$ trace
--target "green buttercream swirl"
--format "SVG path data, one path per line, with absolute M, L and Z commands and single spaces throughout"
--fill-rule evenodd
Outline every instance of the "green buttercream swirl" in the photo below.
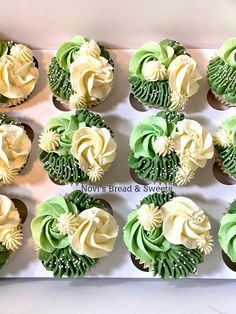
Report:
M 155 42 L 146 42 L 142 47 L 138 49 L 132 57 L 130 63 L 129 70 L 130 76 L 134 75 L 143 78 L 142 70 L 144 65 L 145 64 L 150 61 L 158 61 L 163 64 L 167 69 L 171 62 L 175 57 L 174 50 L 171 46 Z
M 98 259 L 93 259 L 86 256 L 83 256 L 76 253 L 69 247 L 61 249 L 57 249 L 52 253 L 47 252 L 40 249 L 38 256 L 44 266 L 48 271 L 52 271 L 55 278 L 61 278 L 65 276 L 69 278 L 83 277 L 92 267 L 96 265 Z
M 175 177 L 180 163 L 179 158 L 174 151 L 164 157 L 154 153 L 153 144 L 156 138 L 163 135 L 169 136 L 173 136 L 175 132 L 177 122 L 183 119 L 185 115 L 167 111 L 166 112 L 162 111 L 155 116 L 146 118 L 146 119 L 135 127 L 131 134 L 130 141 L 131 152 L 128 159 L 129 166 L 137 172 L 138 176 L 142 179 L 148 179 L 152 181 L 165 181 L 173 183 L 175 182 Z
M 218 239 L 222 249 L 228 255 L 232 261 L 232 262 L 236 262 L 236 202 L 234 201 L 230 206 L 228 213 L 223 216 L 220 222 L 220 228 L 218 234 Z
M 155 261 L 159 253 L 167 251 L 170 247 L 170 243 L 165 239 L 161 228 L 157 228 L 150 231 L 146 231 L 140 224 L 138 220 L 138 214 L 137 210 L 133 210 L 128 216 L 128 221 L 124 228 L 124 241 L 129 251 L 137 257 L 143 261 L 149 264 L 153 264 Z M 157 206 L 161 207 L 166 202 L 172 199 L 176 195 L 172 192 L 170 193 L 166 193 L 155 193 L 145 198 L 141 201 L 141 205 L 153 203 Z
M 142 122 L 135 126 L 131 133 L 130 138 L 130 142 L 129 140 L 131 150 L 134 154 L 134 158 L 144 157 L 153 158 L 156 154 L 153 147 L 156 140 L 157 139 L 162 136 L 173 137 L 175 133 L 176 129 L 176 123 L 170 121 L 165 117 L 159 116 L 158 114 L 155 116 L 149 116 L 145 118 Z
M 72 155 L 70 152 L 70 150 L 72 143 L 72 138 L 75 131 L 80 127 L 81 123 L 85 123 L 85 126 L 89 127 L 94 126 L 101 128 L 105 127 L 111 131 L 99 114 L 93 113 L 86 109 L 81 110 L 77 110 L 74 115 L 64 114 L 56 118 L 49 119 L 47 124 L 44 130 L 52 130 L 58 132 L 60 135 L 60 145 L 58 149 L 54 152 L 49 153 L 41 149 L 39 153 L 39 158 L 43 165 L 49 176 L 57 180 L 70 183 L 77 183 L 89 180 L 87 174 L 80 169 L 78 162 Z
M 76 36 L 73 38 L 68 42 L 64 42 L 58 49 L 56 55 L 56 59 L 58 63 L 65 71 L 69 72 L 71 63 L 73 63 L 79 56 L 79 51 L 82 44 L 86 42 L 86 39 L 82 36 Z
M 229 145 L 231 146 L 225 148 L 218 145 L 215 145 L 214 147 L 216 151 L 217 155 L 217 159 L 220 165 L 225 171 L 227 173 L 232 177 L 236 179 L 236 147 L 232 145 Z
M 236 38 L 232 38 L 228 40 L 227 40 L 220 48 L 218 51 L 218 55 L 230 66 L 235 69 L 236 67 Z
M 0 269 L 4 266 L 6 262 L 10 255 L 9 252 L 4 245 L 0 243 Z
M 32 220 L 31 227 L 32 232 L 35 243 L 41 248 L 47 252 L 52 253 L 56 249 L 61 249 L 67 247 L 69 244 L 68 240 L 68 236 L 60 233 L 57 226 L 58 222 L 58 218 L 61 214 L 68 213 L 77 214 L 78 212 L 76 205 L 61 196 L 56 196 L 42 203 L 37 206 L 37 213 L 36 217 Z
M 0 57 L 7 54 L 8 52 L 8 47 L 7 42 L 3 41 L 0 41 Z
M 208 82 L 213 92 L 214 92 L 219 95 L 221 95 L 226 102 L 234 104 L 236 101 L 236 69 L 227 64 L 221 57 L 218 56 L 212 59 L 211 59 L 208 65 Z
M 0 113 L 0 125 L 5 124 L 9 124 L 18 125 L 19 127 L 20 123 L 16 121 L 11 117 L 4 113 Z
M 169 83 L 168 81 L 147 81 L 137 76 L 134 75 L 129 78 L 129 82 L 132 92 L 137 99 L 143 103 L 152 105 L 152 106 L 164 108 L 168 108 L 171 104 L 171 93 Z

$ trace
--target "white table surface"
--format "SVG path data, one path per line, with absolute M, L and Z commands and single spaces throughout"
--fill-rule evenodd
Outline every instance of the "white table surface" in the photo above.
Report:
M 44 280 L 4 279 L 0 281 L 0 313 L 17 314 L 50 314 L 54 313 L 59 314 L 135 314 L 143 313 L 174 314 L 235 314 L 235 301 L 236 281 L 230 280 L 190 280 L 154 281 L 145 279 L 143 280 L 97 279 L 67 280 L 58 281 L 54 280 Z

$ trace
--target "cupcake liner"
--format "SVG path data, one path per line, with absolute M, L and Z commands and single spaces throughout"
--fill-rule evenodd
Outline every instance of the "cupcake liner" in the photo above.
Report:
M 216 100 L 220 102 L 222 104 L 229 107 L 236 107 L 236 103 L 231 103 L 226 100 L 224 96 L 225 95 L 220 95 L 215 92 L 211 89 L 212 94 L 215 96 Z
M 144 272 L 151 272 L 153 271 L 153 267 L 140 259 L 134 255 L 135 254 L 130 253 L 131 260 L 135 267 Z
M 236 178 L 234 177 L 229 173 L 228 173 L 222 163 L 221 159 L 219 158 L 219 154 L 215 153 L 215 161 L 219 167 L 222 172 L 226 175 L 232 180 L 235 181 L 236 184 Z
M 227 254 L 222 250 L 222 256 L 223 260 L 227 267 L 231 269 L 232 271 L 236 272 L 236 262 L 233 262 Z

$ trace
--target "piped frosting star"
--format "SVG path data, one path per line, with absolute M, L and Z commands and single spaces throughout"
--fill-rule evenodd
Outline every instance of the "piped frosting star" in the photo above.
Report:
M 204 235 L 197 240 L 197 247 L 201 253 L 206 254 L 204 255 L 210 254 L 213 248 L 213 239 L 212 235 L 208 232 L 207 231 Z
M 138 219 L 139 223 L 143 226 L 144 230 L 149 231 L 150 231 L 158 227 L 160 227 L 163 220 L 163 215 L 161 209 L 157 206 L 154 205 L 156 204 L 144 204 L 137 210 L 138 214 Z
M 74 216 L 71 212 L 67 212 L 62 214 L 57 218 L 58 222 L 57 227 L 60 233 L 64 235 L 69 234 L 67 235 L 72 235 L 75 231 L 77 227 L 77 220 L 75 214 Z
M 43 150 L 47 152 L 52 152 L 56 150 L 59 146 L 60 140 L 60 134 L 55 131 L 49 130 L 47 131 L 46 131 L 40 136 L 39 141 L 39 147 Z
M 226 130 L 222 128 L 221 129 L 217 131 L 213 137 L 213 141 L 214 145 L 218 145 L 225 148 L 229 147 L 232 143 L 231 136 L 231 132 L 228 130 Z
M 165 136 L 159 136 L 155 141 L 153 145 L 153 148 L 156 154 L 160 154 L 159 155 L 164 157 L 165 156 L 172 152 L 175 148 L 175 145 L 173 139 L 169 137 Z

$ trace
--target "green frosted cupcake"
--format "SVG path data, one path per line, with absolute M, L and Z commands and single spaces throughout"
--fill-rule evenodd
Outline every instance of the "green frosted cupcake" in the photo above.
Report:
M 28 160 L 31 149 L 31 141 L 25 130 L 24 126 L 13 118 L 9 116 L 4 113 L 0 113 L 0 139 L 1 137 L 0 145 L 0 149 L 1 153 L 0 156 L 0 185 L 5 185 L 13 183 L 17 175 L 22 171 Z
M 197 122 L 193 120 L 185 119 L 183 114 L 169 111 L 162 111 L 153 116 L 148 116 L 141 122 L 135 126 L 130 135 L 130 147 L 131 151 L 128 159 L 128 163 L 131 169 L 135 171 L 140 179 L 147 179 L 151 181 L 167 182 L 181 186 L 190 182 L 193 178 L 197 169 L 205 167 L 207 160 L 213 157 L 214 152 L 211 134 Z
M 72 278 L 85 276 L 90 269 L 95 266 L 99 259 L 107 255 L 113 250 L 118 233 L 119 227 L 114 217 L 103 208 L 98 200 L 79 190 L 76 190 L 65 196 L 56 196 L 38 205 L 36 216 L 32 221 L 31 227 L 34 240 L 39 249 L 38 256 L 46 270 L 53 272 L 53 276 L 57 278 L 68 277 Z
M 45 169 L 48 173 L 49 177 L 61 183 L 79 183 L 85 181 L 95 182 L 100 180 L 111 165 L 115 158 L 116 154 L 116 144 L 112 132 L 102 119 L 99 114 L 95 114 L 85 109 L 81 110 L 77 110 L 73 115 L 67 114 L 63 114 L 58 117 L 49 119 L 40 138 L 39 143 L 40 150 L 39 154 L 39 158 L 43 164 Z
M 38 65 L 37 61 L 34 57 L 32 51 L 26 46 L 22 44 L 18 44 L 12 41 L 0 41 L 0 107 L 5 108 L 18 105 L 22 103 L 29 97 L 33 90 L 37 82 L 39 76 Z
M 11 199 L 4 195 L 0 195 L 0 270 L 4 266 L 10 256 L 12 256 L 19 248 L 22 244 L 23 232 L 20 215 L 18 210 Z
M 189 98 L 197 92 L 199 88 L 198 82 L 202 77 L 199 71 L 198 72 L 196 61 L 189 56 L 183 46 L 174 40 L 166 39 L 159 43 L 155 42 L 148 42 L 138 49 L 131 59 L 129 69 L 129 83 L 133 94 L 139 101 L 152 107 L 158 107 L 175 111 L 183 111 L 188 102 Z
M 52 58 L 49 68 L 48 77 L 51 90 L 55 97 L 61 101 L 67 103 L 73 109 L 80 109 L 95 106 L 106 98 L 112 89 L 113 79 L 114 65 L 108 51 L 101 45 L 92 40 L 85 38 L 82 36 L 76 36 L 69 41 L 62 44 L 58 49 L 56 53 L 56 57 Z
M 218 234 L 218 240 L 223 251 L 225 255 L 223 255 L 225 263 L 233 270 L 236 271 L 236 201 L 233 201 L 229 206 L 228 210 L 221 219 L 220 222 L 220 228 Z
M 173 192 L 163 192 L 149 195 L 140 201 L 140 205 L 128 215 L 128 221 L 124 228 L 124 242 L 128 249 L 138 262 L 138 268 L 142 269 L 143 267 L 152 272 L 156 276 L 167 279 L 172 278 L 186 277 L 197 272 L 198 264 L 203 262 L 205 255 L 211 252 L 213 244 L 213 240 L 210 233 L 211 227 L 209 220 L 202 210 L 190 199 L 185 197 L 179 197 Z
M 226 41 L 219 49 L 216 56 L 211 59 L 208 65 L 208 82 L 210 86 L 212 92 L 219 101 L 226 103 L 230 106 L 236 106 L 236 38 L 233 38 Z
M 236 115 L 235 115 L 225 120 L 213 137 L 214 146 L 216 154 L 216 160 L 223 171 L 224 172 L 234 179 L 236 179 Z

